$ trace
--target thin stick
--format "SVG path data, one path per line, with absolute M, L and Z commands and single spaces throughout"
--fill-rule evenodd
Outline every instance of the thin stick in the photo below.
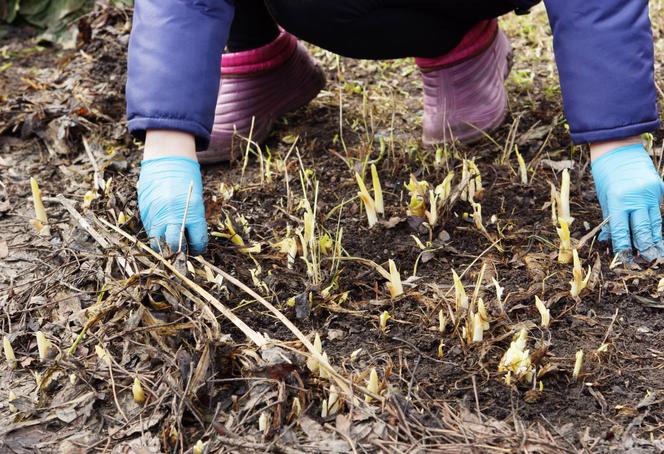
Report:
M 577 250 L 582 249 L 588 241 L 592 238 L 610 221 L 608 217 L 598 225 L 590 231 L 580 239 L 576 246 Z
M 241 175 L 240 184 L 242 184 L 244 180 L 245 173 L 248 163 L 250 148 L 252 144 L 252 139 L 255 122 L 255 116 L 252 116 L 252 118 L 248 138 L 246 139 L 247 143 L 245 150 L 244 158 L 243 163 Z
M 159 261 L 177 277 L 214 307 L 236 326 L 253 342 L 260 347 L 266 346 L 268 342 L 261 334 L 255 331 L 247 325 L 231 311 L 209 293 L 197 284 L 179 272 L 176 267 L 169 262 L 162 256 L 131 235 L 105 220 L 100 218 L 96 218 L 97 221 L 114 231 L 133 243 L 141 249 L 151 255 Z
M 287 212 L 291 214 L 292 208 L 292 197 L 291 197 L 289 180 L 288 171 L 288 160 L 293 150 L 294 150 L 299 139 L 299 136 L 296 137 L 292 144 L 283 161 L 284 165 L 284 179 L 286 186 L 287 208 Z
M 186 222 L 193 188 L 193 179 L 189 185 L 184 214 L 181 227 L 179 238 L 178 252 L 182 251 L 182 246 L 185 232 Z
M 609 326 L 607 330 L 601 345 L 605 344 L 612 330 L 614 324 L 617 318 L 619 310 L 619 308 L 616 308 L 616 310 L 613 316 Z
M 339 136 L 342 146 L 346 160 L 348 159 L 348 150 L 345 143 L 343 132 L 343 103 L 342 84 L 340 83 L 339 86 Z M 338 81 L 341 82 L 341 65 L 340 58 L 341 57 L 337 56 L 337 77 Z M 347 162 L 346 163 L 350 169 L 351 165 Z
M 110 361 L 109 360 L 108 365 L 109 370 L 112 392 L 114 400 L 114 401 L 120 413 L 124 419 L 126 423 L 130 423 L 120 404 L 118 400 L 116 391 L 115 382 L 112 370 L 112 365 Z
M 105 181 L 101 178 L 99 168 L 95 158 L 85 137 L 82 140 L 84 148 L 93 168 L 93 172 L 94 172 L 93 176 L 95 191 L 99 189 L 103 191 L 105 190 Z

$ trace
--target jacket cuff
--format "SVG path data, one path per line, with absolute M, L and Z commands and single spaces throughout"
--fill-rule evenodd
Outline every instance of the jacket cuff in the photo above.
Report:
M 634 136 L 653 131 L 659 128 L 660 124 L 659 120 L 653 120 L 651 121 L 633 124 L 611 128 L 588 131 L 571 131 L 571 135 L 572 139 L 575 144 L 581 144 L 623 139 Z
M 132 136 L 141 141 L 145 140 L 146 130 L 173 130 L 190 133 L 195 136 L 196 151 L 203 151 L 208 148 L 210 141 L 210 132 L 202 125 L 194 121 L 181 119 L 169 118 L 145 117 L 136 117 L 128 120 L 128 129 Z

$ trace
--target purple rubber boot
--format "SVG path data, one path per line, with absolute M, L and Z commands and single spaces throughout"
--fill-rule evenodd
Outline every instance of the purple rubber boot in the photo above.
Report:
M 468 33 L 454 50 L 438 58 L 417 58 L 416 62 L 422 72 L 424 93 L 423 143 L 427 144 L 450 143 L 456 140 L 465 143 L 472 143 L 503 124 L 507 110 L 507 99 L 504 81 L 508 75 L 511 63 L 511 46 L 506 36 L 498 27 L 496 20 L 481 21 Z
M 251 130 L 251 140 L 260 143 L 267 138 L 275 120 L 287 112 L 293 111 L 305 105 L 315 97 L 325 85 L 325 76 L 323 71 L 294 36 L 282 31 L 273 42 L 253 50 L 224 54 L 221 63 L 221 82 L 210 145 L 208 150 L 198 153 L 199 162 L 205 164 L 232 160 L 241 154 L 245 148 Z

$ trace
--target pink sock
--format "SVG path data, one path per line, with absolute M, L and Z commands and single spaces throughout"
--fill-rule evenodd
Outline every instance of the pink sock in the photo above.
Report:
M 432 69 L 456 65 L 479 54 L 488 48 L 494 40 L 498 30 L 498 24 L 496 19 L 480 21 L 465 35 L 460 43 L 453 49 L 447 53 L 435 58 L 415 58 L 416 64 L 423 69 Z
M 292 55 L 297 46 L 297 39 L 292 35 L 282 30 L 275 40 L 261 47 L 250 50 L 232 53 L 223 54 L 221 61 L 222 74 L 244 74 L 262 71 L 272 69 L 280 66 Z

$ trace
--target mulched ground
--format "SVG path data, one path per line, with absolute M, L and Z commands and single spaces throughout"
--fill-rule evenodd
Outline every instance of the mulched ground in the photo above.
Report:
M 99 7 L 86 21 L 92 33 L 81 34 L 78 50 L 66 51 L 34 43 L 30 30 L 15 30 L 3 41 L 0 84 L 0 303 L 3 313 L 0 330 L 16 351 L 17 367 L 0 362 L 1 452 L 191 452 L 199 439 L 210 452 L 461 452 L 659 452 L 663 451 L 664 305 L 659 287 L 661 264 L 612 267 L 608 247 L 592 238 L 578 250 L 585 267 L 592 265 L 590 287 L 577 299 L 569 295 L 572 267 L 557 263 L 558 238 L 550 216 L 550 182 L 560 187 L 560 165 L 571 165 L 572 239 L 579 241 L 601 222 L 585 150 L 571 145 L 566 132 L 544 11 L 502 22 L 515 46 L 515 66 L 507 83 L 511 109 L 504 127 L 476 145 L 437 150 L 420 143 L 421 87 L 413 61 L 367 62 L 341 58 L 312 48 L 328 74 L 328 86 L 312 104 L 280 121 L 265 147 L 250 147 L 246 161 L 206 168 L 204 177 L 210 230 L 224 233 L 227 215 L 247 244 L 259 243 L 262 251 L 248 255 L 226 238 L 214 237 L 204 259 L 252 287 L 285 315 L 311 340 L 317 332 L 338 378 L 321 378 L 304 364 L 303 345 L 275 315 L 227 280 L 213 282 L 217 273 L 193 260 L 195 288 L 99 220 L 104 220 L 143 240 L 134 191 L 141 151 L 125 134 L 123 91 L 130 11 Z M 459 201 L 447 208 L 439 225 L 430 231 L 407 214 L 409 175 L 436 185 L 452 170 L 459 185 L 463 158 L 475 158 L 483 178 L 482 213 L 487 232 L 481 233 L 470 218 L 471 204 Z M 315 279 L 299 257 L 293 264 L 272 245 L 302 226 L 304 198 L 316 203 L 318 231 L 336 238 L 342 230 L 342 261 L 323 256 Z M 452 321 L 439 333 L 438 312 L 453 313 L 452 269 L 460 274 L 470 296 L 484 266 L 478 293 L 487 305 L 490 327 L 481 343 L 467 344 Z M 497 364 L 520 328 L 528 328 L 528 345 L 539 373 L 536 385 L 505 382 Z M 375 161 L 385 193 L 386 219 L 369 230 L 353 173 Z M 347 394 L 338 414 L 321 417 L 322 400 L 349 382 L 365 387 L 371 367 L 379 373 L 383 401 L 366 405 Z M 201 297 L 200 287 L 261 335 L 273 340 L 278 349 L 260 349 Z M 39 181 L 49 217 L 50 236 L 35 234 L 29 177 Z M 390 258 L 398 265 L 406 292 L 391 299 L 383 278 L 366 259 L 386 268 Z M 35 332 L 42 331 L 53 345 L 48 359 L 39 360 Z M 549 328 L 540 328 L 535 295 L 547 303 L 552 319 Z M 520 184 L 515 144 L 529 166 L 529 184 Z M 87 207 L 83 196 L 94 188 L 95 171 L 106 187 Z M 134 402 L 131 386 L 137 376 L 148 396 L 144 404 Z M 586 352 L 580 380 L 571 378 L 577 350 Z M 379 328 L 379 316 L 386 310 L 391 316 L 385 331 Z M 662 139 L 654 141 L 655 162 L 661 161 Z M 229 201 L 222 196 L 221 184 L 235 188 Z M 492 279 L 504 288 L 501 308 Z M 657 50 L 664 43 L 656 23 Z M 413 235 L 427 246 L 422 252 Z

